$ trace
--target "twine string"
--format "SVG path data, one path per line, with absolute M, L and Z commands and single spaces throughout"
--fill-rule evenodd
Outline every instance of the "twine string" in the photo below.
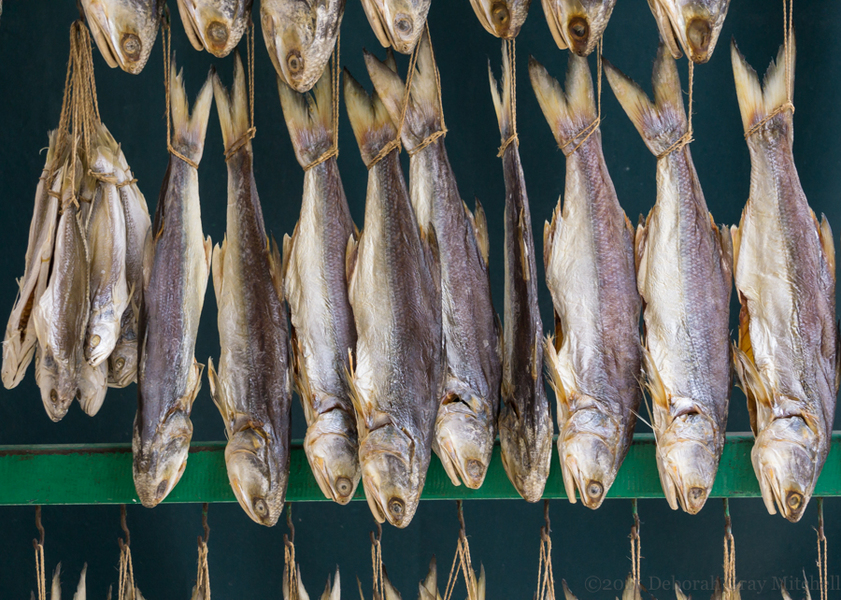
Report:
M 233 156 L 251 140 L 256 136 L 256 130 L 254 116 L 254 24 L 249 15 L 249 21 L 246 31 L 247 65 L 248 75 L 249 105 L 249 128 L 235 141 L 224 152 L 225 162 L 229 161 Z
M 176 150 L 172 145 L 172 140 L 171 91 L 171 34 L 170 13 L 167 5 L 164 5 L 164 14 L 162 20 L 162 36 L 164 71 L 165 97 L 166 105 L 167 141 L 167 149 L 169 154 L 178 158 L 193 168 L 198 170 L 198 163 Z
M 689 88 L 688 95 L 688 107 L 687 130 L 683 135 L 665 150 L 656 156 L 658 160 L 664 158 L 673 153 L 681 150 L 694 140 L 693 119 L 693 102 L 694 80 L 694 69 L 695 63 L 690 59 L 688 59 L 688 84 Z
M 35 555 L 36 577 L 36 584 L 38 592 L 38 600 L 46 600 L 46 578 L 45 567 L 44 546 L 45 532 L 42 524 L 41 515 L 41 507 L 39 504 L 36 508 L 36 513 L 35 517 L 36 527 L 39 532 L 39 539 L 34 539 L 33 544 Z
M 126 514 L 126 505 L 121 505 L 120 509 L 121 517 L 120 515 L 121 528 L 125 535 L 125 539 L 119 537 L 118 542 L 120 550 L 119 576 L 118 583 L 118 600 L 133 600 L 136 596 L 136 591 L 132 558 L 130 547 L 130 532 L 127 525 Z
M 431 38 L 428 22 L 426 24 L 426 34 L 429 43 L 432 59 L 432 63 L 437 92 L 438 107 L 439 109 L 438 113 L 440 120 L 440 125 L 438 129 L 430 134 L 411 150 L 407 150 L 407 154 L 411 157 L 415 155 L 446 135 L 448 131 L 445 121 L 443 107 L 441 82 L 440 73 L 435 56 L 434 49 Z
M 511 73 L 509 84 L 509 90 L 511 101 L 511 118 L 512 132 L 506 140 L 504 140 L 498 150 L 497 157 L 502 158 L 508 147 L 512 144 L 519 145 L 517 129 L 516 90 L 516 43 L 515 38 L 503 41 L 508 56 Z
M 725 527 L 724 546 L 724 591 L 726 595 L 732 594 L 736 589 L 735 556 L 735 540 L 732 531 L 732 521 L 729 509 L 729 500 L 724 498 Z
M 208 544 L 210 529 L 208 525 L 208 504 L 204 502 L 202 510 L 202 524 L 204 535 L 198 537 L 198 556 L 197 579 L 196 587 L 204 600 L 211 600 L 211 594 L 208 559 Z
M 538 592 L 537 596 L 538 600 L 555 600 L 555 586 L 552 563 L 552 553 L 551 524 L 549 516 L 549 501 L 544 499 L 544 515 L 545 525 L 541 528 L 540 535 L 540 547 L 538 577 Z
M 303 167 L 305 172 L 310 170 L 332 158 L 338 157 L 339 113 L 340 91 L 340 73 L 339 68 L 341 40 L 341 30 L 337 35 L 336 47 L 333 53 L 331 61 L 331 72 L 332 94 L 331 102 L 332 132 L 332 142 L 330 148 L 310 163 Z
M 819 574 L 820 596 L 821 600 L 828 600 L 828 583 L 827 560 L 827 539 L 825 535 L 824 521 L 823 498 L 818 498 L 818 521 L 817 536 L 818 558 L 817 562 L 819 570 Z
M 630 536 L 631 542 L 632 576 L 635 587 L 639 587 L 640 583 L 641 569 L 641 551 L 640 528 L 640 521 L 638 513 L 637 499 L 632 499 L 632 511 L 634 522 L 632 527 Z
M 463 512 L 463 503 L 460 499 L 457 503 L 457 512 L 459 524 L 459 533 L 456 551 L 453 560 L 445 590 L 445 600 L 451 600 L 460 573 L 464 576 L 468 600 L 478 600 L 478 587 L 476 577 L 473 570 L 469 543 L 466 534 L 466 530 Z
M 384 589 L 383 566 L 381 541 L 382 535 L 382 526 L 377 522 L 377 533 L 371 532 L 370 535 L 372 546 L 371 554 L 372 558 L 373 584 L 373 600 L 382 600 L 384 597 Z
M 597 116 L 592 122 L 574 136 L 564 143 L 558 145 L 565 156 L 569 156 L 577 151 L 596 131 L 599 127 L 601 122 L 602 70 L 603 38 L 598 41 L 597 68 Z M 565 149 L 576 140 L 583 137 L 568 153 Z

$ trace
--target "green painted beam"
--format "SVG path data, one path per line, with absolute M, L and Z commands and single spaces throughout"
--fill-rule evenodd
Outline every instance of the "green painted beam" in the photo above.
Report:
M 0 446 L 0 505 L 129 504 L 138 502 L 132 481 L 130 444 L 112 445 Z M 224 460 L 224 442 L 193 444 L 184 477 L 165 501 L 174 503 L 235 502 L 226 476 Z M 655 447 L 652 434 L 638 434 L 608 495 L 612 498 L 663 498 L 654 457 Z M 712 497 L 759 497 L 760 493 L 750 460 L 753 435 L 733 433 L 728 435 Z M 452 485 L 437 458 L 433 456 L 422 498 L 430 500 L 519 498 L 503 469 L 497 447 L 483 487 L 477 491 Z M 296 502 L 325 500 L 309 470 L 302 444 L 293 442 L 287 500 Z M 841 431 L 833 435 L 831 450 L 814 495 L 827 498 L 841 496 Z M 557 452 L 553 452 L 553 463 L 545 494 L 545 498 L 565 498 Z M 361 485 L 354 499 L 364 499 Z

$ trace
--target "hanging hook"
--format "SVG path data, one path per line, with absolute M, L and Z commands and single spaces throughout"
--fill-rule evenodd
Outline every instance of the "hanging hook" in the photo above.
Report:
M 460 537 L 466 536 L 466 528 L 464 519 L 463 506 L 463 500 L 457 500 L 457 513 L 460 529 L 460 534 L 459 532 Z
M 295 540 L 295 529 L 294 524 L 292 518 L 292 505 L 289 501 L 286 504 L 286 516 L 287 526 L 290 532 L 289 537 L 291 543 L 294 544 Z
M 33 540 L 33 545 L 38 546 L 43 546 L 45 539 L 45 532 L 44 528 L 42 524 L 41 515 L 42 510 L 39 504 L 36 508 L 36 514 L 35 519 L 36 523 L 36 527 L 39 532 L 40 536 L 40 540 Z
M 205 545 L 208 543 L 210 530 L 208 523 L 208 512 L 209 504 L 204 502 L 202 509 L 202 525 L 204 533 L 203 541 Z
M 544 503 L 544 511 L 545 531 L 547 535 L 551 533 L 551 523 L 549 513 L 549 500 L 545 498 Z

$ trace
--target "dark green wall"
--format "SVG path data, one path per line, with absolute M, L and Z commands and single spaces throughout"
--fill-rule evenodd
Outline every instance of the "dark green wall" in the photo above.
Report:
M 4 319 L 15 298 L 14 278 L 21 275 L 32 201 L 49 129 L 57 126 L 68 50 L 68 29 L 77 12 L 70 0 L 7 0 L 0 24 L 0 182 L 4 252 L 0 253 L 0 314 Z M 487 59 L 499 70 L 501 44 L 482 29 L 466 0 L 434 0 L 429 20 L 440 68 L 448 128 L 447 145 L 464 199 L 480 198 L 488 212 L 495 305 L 502 308 L 502 172 L 496 154 L 499 138 L 488 87 Z M 734 0 L 713 60 L 695 70 L 694 158 L 710 209 L 718 222 L 737 223 L 748 192 L 750 167 L 733 86 L 728 41 L 734 35 L 748 59 L 760 72 L 775 54 L 782 39 L 782 11 L 779 0 Z M 795 17 L 799 40 L 795 155 L 804 189 L 816 213 L 825 212 L 837 232 L 841 227 L 838 201 L 841 124 L 838 111 L 839 67 L 835 42 L 841 35 L 841 4 L 832 0 L 796 2 Z M 101 116 L 123 148 L 152 210 L 167 163 L 161 53 L 159 44 L 139 77 L 109 69 L 94 51 Z M 566 578 L 579 596 L 613 598 L 618 592 L 600 589 L 604 580 L 621 580 L 629 569 L 630 502 L 611 500 L 596 512 L 560 500 L 552 503 L 556 578 Z M 673 597 L 657 581 L 690 580 L 697 589 L 722 572 L 722 503 L 713 499 L 698 517 L 670 511 L 665 501 L 641 501 L 643 580 L 659 599 Z M 490 598 L 530 598 L 535 591 L 541 506 L 518 501 L 471 502 L 464 506 L 474 561 L 488 567 Z M 528 83 L 526 59 L 532 53 L 559 78 L 566 68 L 566 53 L 556 49 L 537 0 L 518 40 L 520 148 L 538 240 L 563 187 L 564 165 Z M 214 598 L 280 597 L 284 524 L 269 530 L 253 524 L 236 505 L 211 506 L 210 568 Z M 762 595 L 746 592 L 744 598 L 777 597 L 772 577 L 815 577 L 815 501 L 797 526 L 767 514 L 760 500 L 738 500 L 731 503 L 737 546 L 737 571 L 748 587 L 765 586 Z M 337 563 L 343 568 L 345 598 L 356 597 L 355 576 L 370 590 L 369 532 L 374 523 L 364 502 L 345 507 L 318 502 L 293 509 L 304 582 L 314 595 Z M 195 578 L 195 537 L 200 531 L 200 506 L 161 506 L 153 510 L 129 507 L 137 582 L 149 599 L 187 598 Z M 277 239 L 292 231 L 298 214 L 303 176 L 291 149 L 278 101 L 274 73 L 257 30 L 255 172 L 268 227 Z M 135 387 L 110 391 L 100 415 L 91 420 L 76 407 L 57 425 L 45 416 L 31 372 L 15 391 L 0 390 L 0 444 L 127 442 L 135 409 Z M 117 580 L 119 512 L 116 507 L 45 508 L 47 568 L 63 560 L 68 598 L 82 563 L 89 561 L 89 598 L 104 598 L 108 585 Z M 432 553 L 442 562 L 441 588 L 455 547 L 457 528 L 454 503 L 423 503 L 408 530 L 385 529 L 384 557 L 396 586 L 411 600 Z M 655 200 L 655 162 L 605 84 L 602 127 L 605 156 L 621 201 L 632 221 L 649 210 Z M 657 28 L 644 0 L 619 0 L 605 38 L 605 55 L 647 89 L 657 44 Z M 35 533 L 32 508 L 0 508 L 0 599 L 26 597 L 35 584 L 31 539 Z M 217 116 L 213 113 L 200 172 L 204 229 L 217 242 L 225 230 L 226 174 Z M 359 0 L 349 0 L 342 32 L 342 63 L 366 83 L 361 47 L 383 54 L 364 17 Z M 172 36 L 177 64 L 184 67 L 188 92 L 194 97 L 212 63 L 229 84 L 233 59 L 217 60 L 190 47 L 176 12 Z M 343 111 L 339 162 L 353 215 L 361 226 L 367 175 Z M 193 413 L 196 440 L 222 440 L 224 429 L 204 384 Z M 196 354 L 199 361 L 219 353 L 213 292 L 207 294 Z M 833 499 L 826 503 L 831 575 L 839 571 L 841 503 Z M 729 429 L 740 432 L 749 428 L 743 395 L 734 391 Z M 545 286 L 540 289 L 544 322 L 551 323 L 551 301 Z M 295 405 L 293 434 L 300 439 L 304 431 L 302 411 Z

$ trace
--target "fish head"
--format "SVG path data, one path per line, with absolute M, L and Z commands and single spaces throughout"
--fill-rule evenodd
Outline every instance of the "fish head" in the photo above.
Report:
M 362 472 L 362 480 L 367 500 L 374 517 L 380 523 L 387 521 L 392 525 L 401 528 L 406 527 L 411 521 L 418 506 L 423 474 L 419 466 L 420 458 L 416 450 L 414 441 L 408 433 L 394 425 L 388 424 L 370 432 L 360 446 L 359 456 Z
M 495 434 L 493 423 L 493 415 L 485 401 L 465 402 L 454 394 L 449 394 L 443 402 L 439 410 L 435 427 L 435 440 L 437 447 L 437 453 L 447 474 L 454 485 L 458 486 L 462 481 L 469 489 L 477 489 L 482 485 L 492 456 Z M 485 409 L 474 410 L 474 405 Z
M 128 73 L 137 74 L 144 68 L 153 47 L 161 17 L 164 4 L 163 0 L 132 1 L 117 2 L 110 0 L 82 0 L 85 16 L 92 35 L 103 57 L 111 68 L 119 67 Z
M 431 2 L 431 0 L 362 0 L 363 6 L 374 31 L 381 44 L 385 47 L 391 46 L 398 52 L 402 54 L 410 54 L 414 49 L 424 29 Z
M 165 415 L 162 421 L 150 431 L 136 417 L 132 442 L 133 457 L 133 475 L 136 491 L 143 506 L 151 508 L 157 505 L 171 492 L 182 476 L 186 466 L 192 434 L 192 425 L 188 414 L 176 407 Z
M 126 339 L 126 343 L 118 342 L 108 359 L 108 367 L 109 385 L 121 388 L 125 387 L 135 381 L 137 373 L 137 361 L 138 357 L 136 341 L 132 342 Z
M 314 86 L 321 76 L 335 46 L 346 0 L 320 0 L 316 2 L 294 1 L 265 1 L 261 2 L 261 18 L 263 33 L 268 52 L 280 79 L 299 93 L 307 92 Z
M 40 390 L 43 404 L 49 418 L 55 422 L 60 421 L 67 413 L 76 395 L 77 390 L 75 375 L 71 373 L 56 360 L 49 348 L 43 349 L 38 344 L 35 356 L 35 377 Z
M 662 36 L 670 46 L 674 46 L 675 37 L 683 50 L 694 63 L 706 63 L 712 55 L 722 28 L 729 6 L 729 0 L 648 0 L 651 5 L 656 6 L 655 13 Z
M 278 490 L 285 490 L 287 478 L 285 465 L 279 465 L 274 458 L 267 434 L 260 428 L 251 426 L 238 430 L 230 437 L 225 450 L 225 457 L 229 481 L 239 503 L 249 517 L 258 524 L 273 526 L 277 521 L 283 509 L 283 499 L 285 494 Z
M 570 502 L 575 502 L 576 490 L 583 504 L 589 508 L 596 509 L 601 505 L 615 478 L 619 462 L 617 455 L 623 445 L 623 431 L 619 423 L 603 411 L 592 409 L 585 409 L 574 412 L 564 425 L 558 439 L 558 446 L 565 489 Z
M 587 56 L 593 51 L 600 40 L 607 26 L 615 4 L 615 0 L 542 0 L 543 9 L 551 32 L 559 48 L 564 49 L 568 48 L 578 56 Z
M 662 434 L 658 434 L 657 443 L 657 463 L 665 496 L 671 508 L 676 511 L 679 505 L 688 514 L 697 514 L 705 504 L 714 483 L 723 442 L 723 436 L 719 434 L 713 422 L 708 416 L 693 411 L 676 417 Z
M 354 419 L 344 410 L 332 410 L 323 414 L 308 428 L 304 443 L 305 450 L 317 483 L 325 496 L 340 504 L 344 505 L 351 501 L 361 476 L 358 454 L 358 445 L 355 434 L 356 428 Z
M 215 56 L 221 58 L 227 56 L 238 43 L 248 24 L 252 4 L 251 0 L 240 1 L 224 0 L 178 0 L 178 7 L 185 30 L 191 43 L 195 49 L 200 51 L 205 49 Z
M 500 439 L 502 464 L 509 479 L 519 494 L 528 502 L 538 502 L 542 497 L 551 461 L 551 436 L 541 436 L 539 430 L 543 426 L 539 422 L 532 428 L 528 437 L 521 435 L 524 427 L 516 410 L 504 402 L 501 407 L 498 426 Z M 537 441 L 545 437 L 548 441 L 546 448 L 538 447 Z
M 472 7 L 483 27 L 494 36 L 504 39 L 512 39 L 517 36 L 527 16 L 531 0 L 471 0 Z
M 801 518 L 812 494 L 819 471 L 816 465 L 821 464 L 817 450 L 821 445 L 826 446 L 825 440 L 821 442 L 817 430 L 810 427 L 804 419 L 798 416 L 775 419 L 757 436 L 752 453 L 752 462 L 759 481 L 763 500 L 769 513 L 773 514 L 778 510 L 788 521 L 797 522 Z

